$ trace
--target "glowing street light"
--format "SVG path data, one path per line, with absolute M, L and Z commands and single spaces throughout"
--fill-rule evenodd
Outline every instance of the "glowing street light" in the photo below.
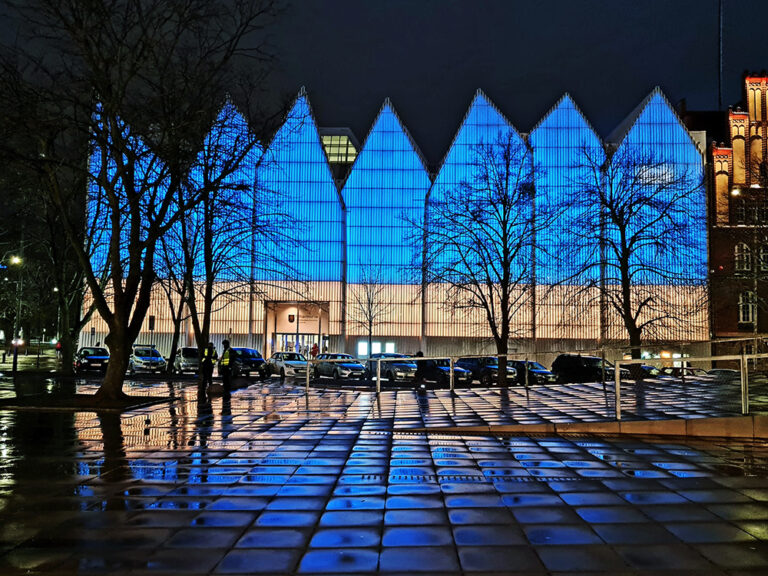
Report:
M 16 255 L 12 255 L 9 260 L 11 264 L 16 265 L 20 265 L 22 262 L 22 258 Z

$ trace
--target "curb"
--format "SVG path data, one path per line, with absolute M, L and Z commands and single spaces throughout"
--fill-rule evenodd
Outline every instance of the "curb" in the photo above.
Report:
M 444 427 L 409 429 L 414 432 L 456 434 L 476 433 L 481 434 L 507 434 L 514 433 L 529 434 L 563 434 L 644 435 L 690 437 L 713 437 L 740 438 L 756 440 L 768 440 L 768 414 L 750 415 L 733 417 L 635 421 L 619 421 L 584 423 L 561 423 L 451 427 Z

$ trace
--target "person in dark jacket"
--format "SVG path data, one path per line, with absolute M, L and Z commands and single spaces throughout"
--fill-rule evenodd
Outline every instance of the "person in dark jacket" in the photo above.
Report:
M 214 364 L 219 358 L 213 343 L 209 342 L 207 346 L 203 351 L 201 362 L 201 367 L 202 379 L 201 388 L 205 391 L 206 386 L 212 383 L 212 379 Z

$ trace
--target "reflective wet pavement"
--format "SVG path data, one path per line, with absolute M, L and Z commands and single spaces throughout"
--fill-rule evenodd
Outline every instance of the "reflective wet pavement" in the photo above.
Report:
M 768 444 L 714 439 L 681 441 L 658 438 L 583 436 L 466 436 L 416 432 L 415 428 L 431 425 L 521 422 L 538 419 L 606 417 L 594 405 L 548 396 L 555 388 L 537 392 L 539 404 L 527 406 L 517 399 L 505 405 L 501 390 L 436 391 L 421 397 L 409 391 L 385 392 L 378 401 L 369 391 L 312 390 L 308 398 L 302 388 L 275 384 L 238 390 L 228 399 L 198 397 L 195 386 L 158 384 L 131 386 L 131 394 L 175 395 L 176 401 L 126 413 L 0 411 L 0 574 L 314 574 L 365 573 L 505 574 L 612 573 L 766 574 L 768 568 Z M 687 416 L 710 415 L 705 405 L 688 404 Z M 511 390 L 512 399 L 525 391 Z

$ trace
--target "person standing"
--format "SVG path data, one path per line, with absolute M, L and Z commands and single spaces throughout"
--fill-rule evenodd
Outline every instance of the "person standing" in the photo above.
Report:
M 203 351 L 201 362 L 202 366 L 202 378 L 201 389 L 204 391 L 208 385 L 212 384 L 213 367 L 218 357 L 216 350 L 213 343 L 209 342 L 207 346 Z
M 225 339 L 223 342 L 223 351 L 219 363 L 219 373 L 222 377 L 222 383 L 224 391 L 224 395 L 226 396 L 230 395 L 231 387 L 231 349 L 229 345 L 229 341 Z
M 319 347 L 317 343 L 315 342 L 312 347 L 311 352 L 311 354 L 312 358 L 316 358 L 319 352 Z

